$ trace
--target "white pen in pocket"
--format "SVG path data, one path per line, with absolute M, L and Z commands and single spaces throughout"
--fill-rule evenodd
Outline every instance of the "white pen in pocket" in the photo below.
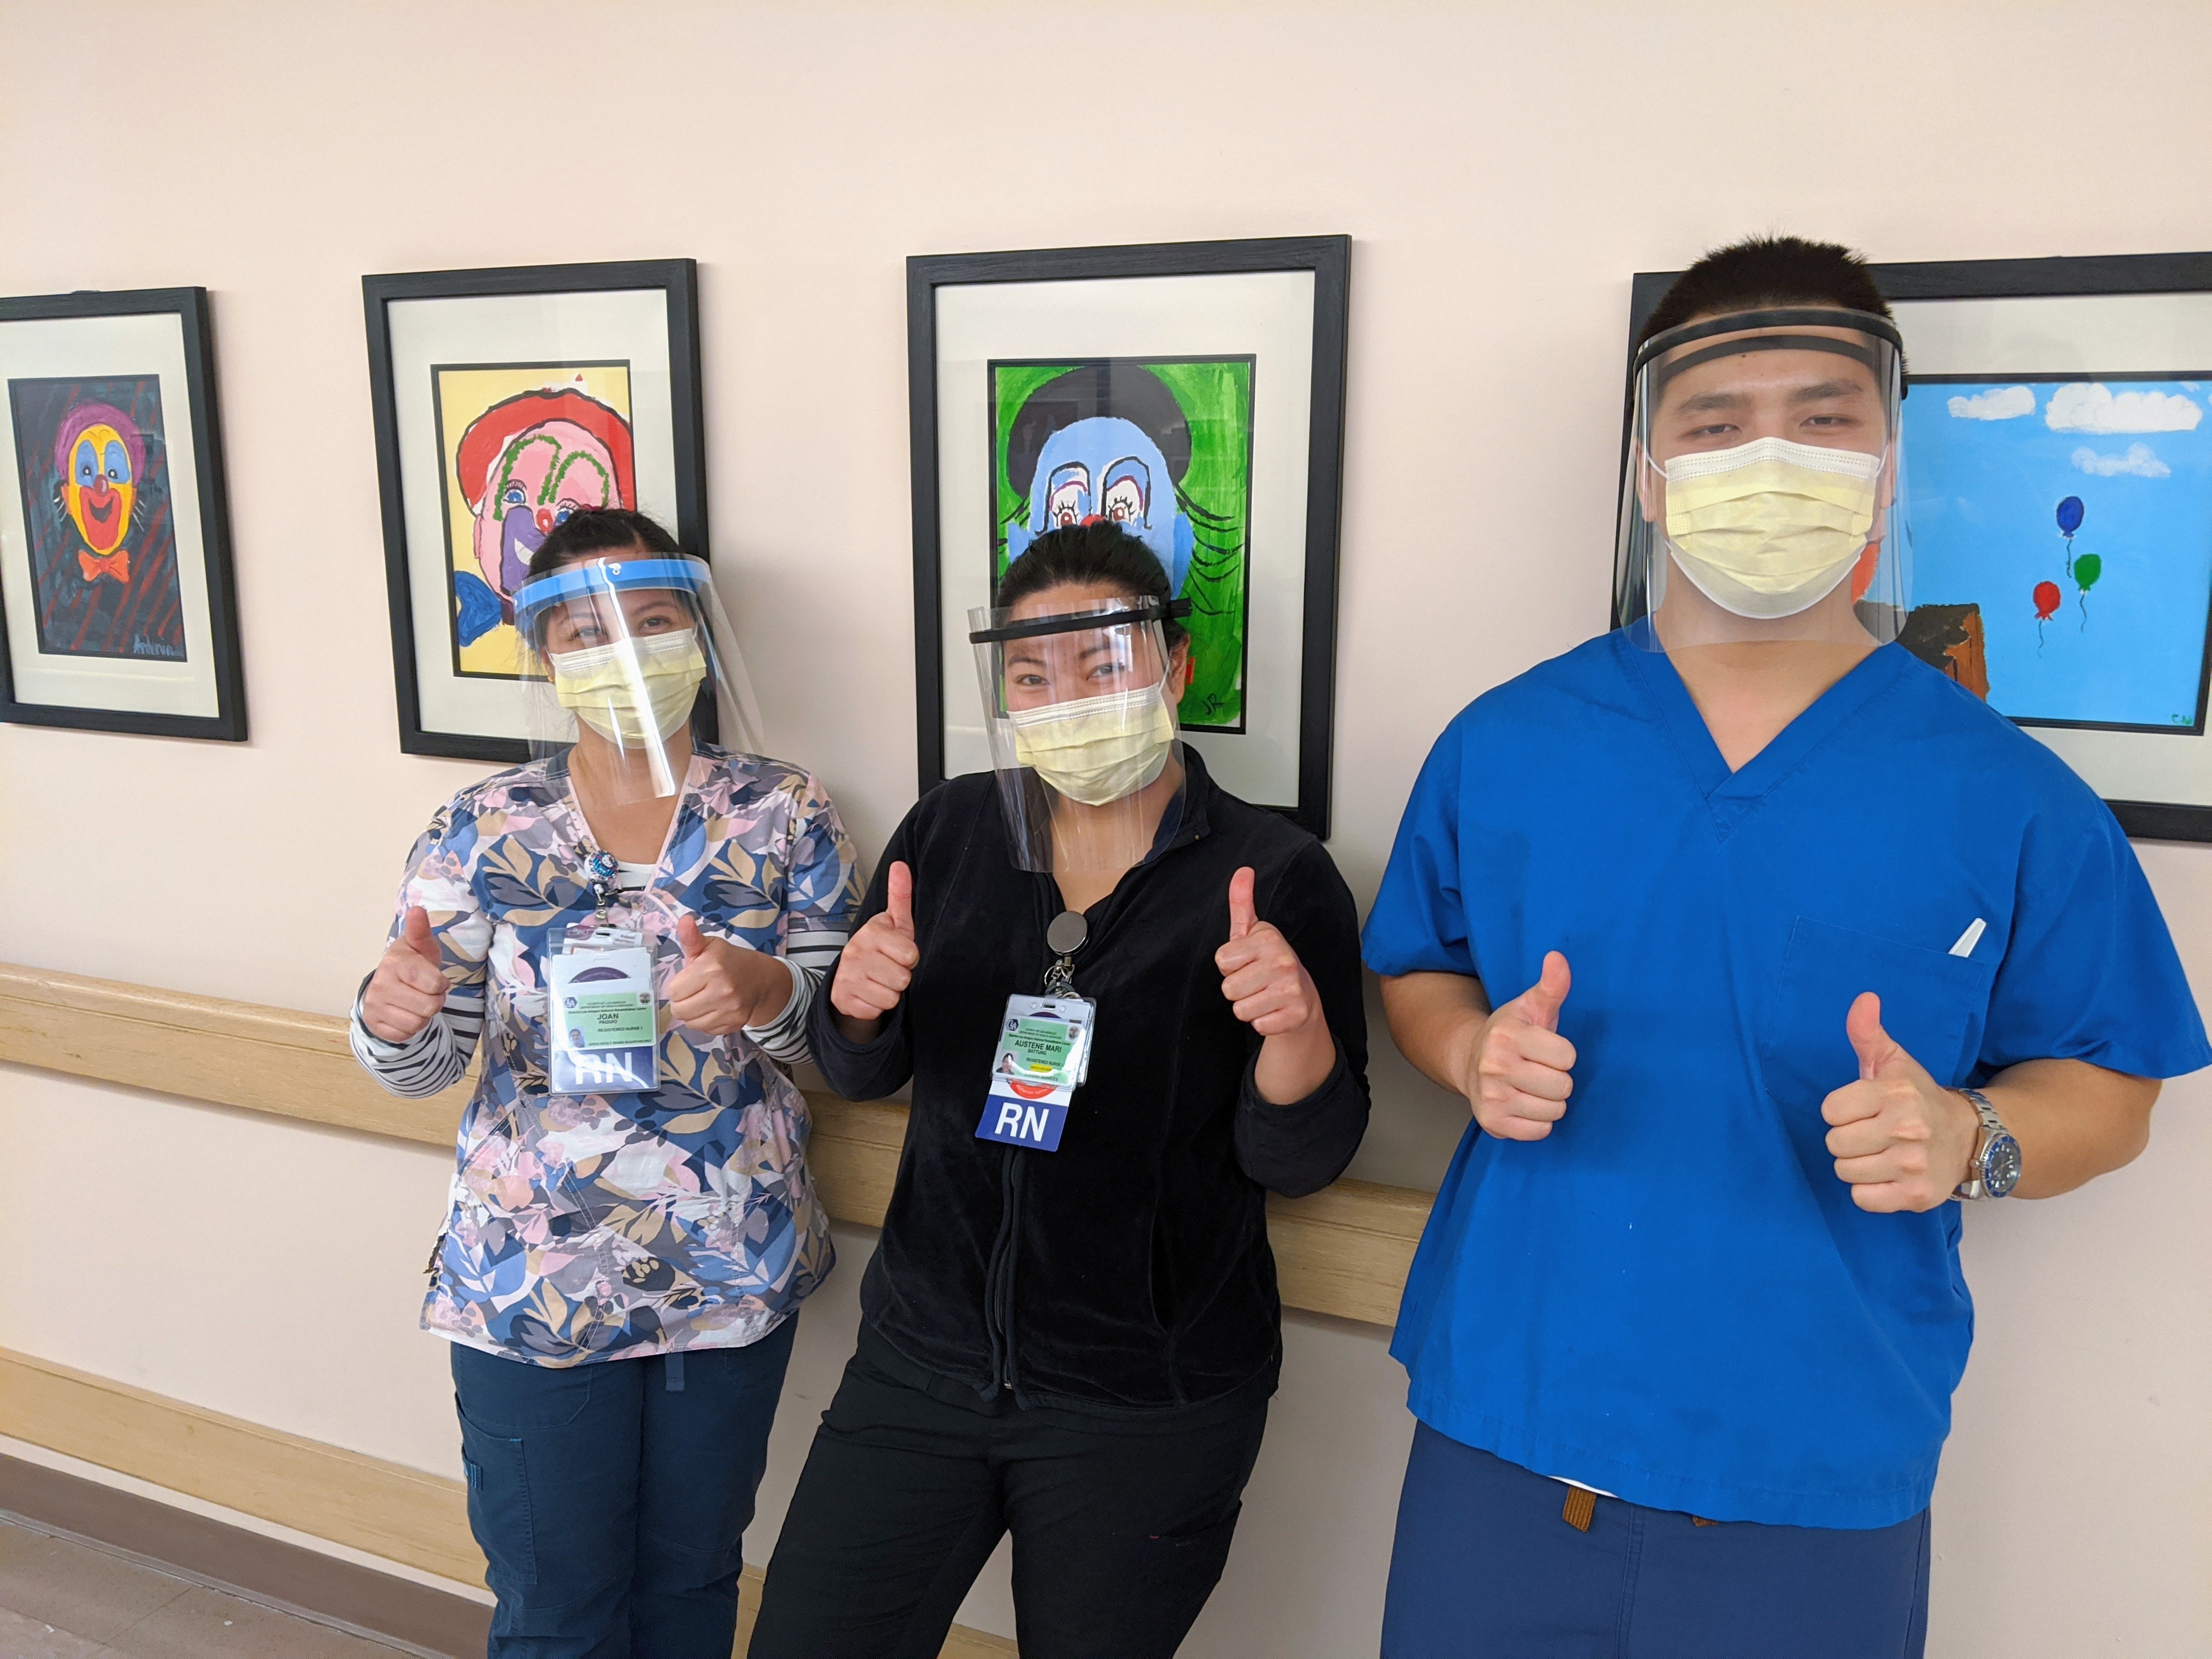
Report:
M 1950 949 L 1948 955 L 1961 957 L 1970 957 L 1985 930 L 1986 925 L 1984 919 L 1977 917 L 1970 924 Z

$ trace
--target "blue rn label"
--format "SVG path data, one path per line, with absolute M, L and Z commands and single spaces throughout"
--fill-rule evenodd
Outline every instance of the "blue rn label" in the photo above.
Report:
M 1049 1152 L 1058 1150 L 1068 1109 L 1067 1104 L 1024 1101 L 994 1096 L 988 1097 L 976 1133 L 979 1138 Z

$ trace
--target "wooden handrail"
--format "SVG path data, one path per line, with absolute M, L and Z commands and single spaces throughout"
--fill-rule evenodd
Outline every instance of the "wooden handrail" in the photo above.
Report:
M 363 1073 L 349 1050 L 343 1018 L 0 963 L 0 1060 L 166 1094 L 449 1148 L 469 1083 L 428 1099 L 407 1100 L 386 1093 Z M 1421 1192 L 1346 1179 L 1308 1199 L 1269 1200 L 1270 1231 L 1283 1302 L 1291 1308 L 1389 1326 L 1431 1199 Z M 818 1091 L 807 1093 L 815 1123 L 807 1156 L 817 1190 L 834 1218 L 871 1227 L 881 1225 L 895 1180 L 908 1115 L 896 1103 L 854 1103 Z

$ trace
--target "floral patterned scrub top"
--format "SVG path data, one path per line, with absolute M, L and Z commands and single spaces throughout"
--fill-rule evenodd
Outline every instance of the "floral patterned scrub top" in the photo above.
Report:
M 414 849 L 392 931 L 397 937 L 412 905 L 427 910 L 453 988 L 445 1012 L 408 1044 L 382 1043 L 355 1021 L 355 1048 L 388 1088 L 428 1095 L 459 1079 L 479 1010 L 487 1028 L 481 1077 L 460 1123 L 449 1215 L 432 1258 L 424 1328 L 516 1359 L 556 1366 L 686 1349 L 744 1346 L 772 1331 L 830 1272 L 835 1252 L 804 1161 L 810 1121 L 804 1097 L 749 1033 L 710 1038 L 661 1017 L 660 1085 L 649 1092 L 550 1097 L 542 965 L 548 942 L 594 911 L 585 867 L 595 848 L 560 758 L 509 769 L 463 792 L 438 813 Z M 842 945 L 860 894 L 855 855 L 830 799 L 813 776 L 783 763 L 702 746 L 692 761 L 651 884 L 616 901 L 611 919 L 645 933 L 661 993 L 684 961 L 675 934 L 686 913 L 709 935 L 799 961 Z

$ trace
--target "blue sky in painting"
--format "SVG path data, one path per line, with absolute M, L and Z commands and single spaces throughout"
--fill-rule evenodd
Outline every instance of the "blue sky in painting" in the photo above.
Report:
M 2014 719 L 2187 729 L 2196 721 L 2212 592 L 2212 380 L 2104 380 L 1914 381 L 1905 406 L 1904 431 L 1914 604 L 1979 604 L 1993 706 Z M 2057 521 L 2060 501 L 2070 495 L 2083 504 L 2070 555 L 2096 554 L 2102 566 L 2085 596 L 2069 574 L 2069 548 Z M 2047 580 L 2061 592 L 2057 612 L 2039 626 L 2033 591 Z

